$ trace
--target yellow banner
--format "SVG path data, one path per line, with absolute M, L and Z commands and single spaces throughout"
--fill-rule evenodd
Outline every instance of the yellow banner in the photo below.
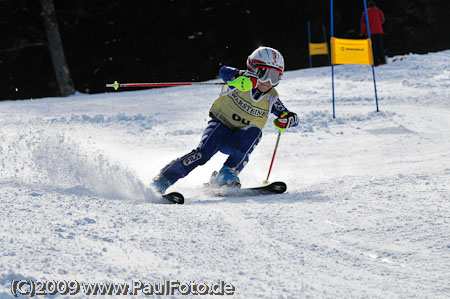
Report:
M 332 63 L 333 65 L 340 64 L 356 64 L 373 65 L 373 59 L 371 41 L 370 39 L 343 39 L 331 37 L 331 43 Z
M 325 41 L 325 43 L 309 43 L 309 50 L 310 56 L 315 55 L 327 55 L 328 53 L 328 45 Z

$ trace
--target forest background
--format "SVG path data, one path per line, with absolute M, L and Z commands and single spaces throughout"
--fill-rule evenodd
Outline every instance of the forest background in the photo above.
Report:
M 330 34 L 330 2 L 325 0 L 291 0 L 271 1 L 229 0 L 225 1 L 203 0 L 188 1 L 178 0 L 133 0 L 129 1 L 113 0 L 51 0 L 54 5 L 56 18 L 67 64 L 75 90 L 84 93 L 106 92 L 105 84 L 116 80 L 120 82 L 153 82 L 202 81 L 216 78 L 220 67 L 225 64 L 244 69 L 247 56 L 257 47 L 263 45 L 277 48 L 284 55 L 287 70 L 306 68 L 309 64 L 308 54 L 307 21 L 311 21 L 312 42 L 323 42 L 322 24 Z M 56 80 L 49 49 L 42 3 L 49 0 L 0 0 L 0 100 L 23 99 L 56 96 L 61 94 Z M 378 0 L 376 5 L 382 9 L 386 17 L 384 42 L 387 56 L 391 56 L 411 53 L 424 53 L 450 49 L 450 38 L 448 34 L 450 27 L 450 0 L 410 0 L 384 1 Z M 362 1 L 342 0 L 334 2 L 334 32 L 336 37 L 349 38 L 359 38 L 360 19 L 364 7 Z M 328 65 L 327 57 L 313 56 L 313 66 Z

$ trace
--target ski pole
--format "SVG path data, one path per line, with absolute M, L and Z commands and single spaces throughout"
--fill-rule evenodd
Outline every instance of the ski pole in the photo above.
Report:
M 279 131 L 275 147 L 272 158 L 268 173 L 266 180 L 263 181 L 263 185 L 265 185 L 269 183 L 269 178 L 273 164 L 276 154 L 278 146 L 280 140 L 281 134 L 285 129 L 286 128 L 281 128 L 276 125 L 274 119 L 274 124 L 278 129 Z
M 198 82 L 187 82 L 165 83 L 118 83 L 116 80 L 114 83 L 110 84 L 106 84 L 106 87 L 111 87 L 117 90 L 120 88 L 129 87 L 133 88 L 134 87 L 164 87 L 181 86 L 202 85 L 223 85 L 226 83 L 220 83 Z
M 249 78 L 244 76 L 240 76 L 234 80 L 226 82 L 227 83 L 221 82 L 178 82 L 156 83 L 119 83 L 116 81 L 111 84 L 106 84 L 106 87 L 111 87 L 118 91 L 119 88 L 130 87 L 162 87 L 183 86 L 206 85 L 223 85 L 227 84 L 227 85 L 235 87 L 242 91 L 247 91 L 253 88 L 253 84 Z

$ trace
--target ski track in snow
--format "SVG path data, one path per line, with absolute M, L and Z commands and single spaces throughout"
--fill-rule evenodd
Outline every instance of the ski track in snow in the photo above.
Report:
M 407 55 L 376 69 L 380 111 L 376 113 L 370 67 L 364 66 L 336 66 L 336 119 L 332 119 L 330 68 L 319 68 L 287 72 L 278 89 L 285 106 L 299 114 L 300 125 L 283 133 L 271 177 L 271 181 L 284 180 L 288 186 L 287 194 L 253 197 L 213 197 L 200 188 L 214 170 L 219 169 L 226 156 L 220 154 L 169 189 L 183 193 L 187 200 L 183 206 L 163 204 L 147 187 L 152 177 L 167 163 L 196 147 L 208 119 L 207 112 L 218 91 L 215 87 L 185 87 L 20 101 L 0 102 L 0 216 L 2 227 L 0 234 L 0 297 L 11 298 L 10 287 L 11 279 L 75 280 L 86 282 L 130 282 L 134 280 L 161 282 L 165 279 L 213 283 L 221 279 L 234 285 L 238 298 L 448 298 L 450 294 L 450 81 L 450 50 L 426 55 Z M 265 179 L 277 134 L 270 119 L 261 142 L 252 155 L 240 178 L 244 186 L 258 185 Z

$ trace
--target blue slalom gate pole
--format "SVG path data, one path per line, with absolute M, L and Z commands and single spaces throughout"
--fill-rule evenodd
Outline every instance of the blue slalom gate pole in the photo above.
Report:
M 376 83 L 375 74 L 374 65 L 372 65 L 372 70 L 374 83 L 374 87 L 376 102 L 376 112 L 379 112 L 378 99 L 377 94 L 377 90 Z
M 310 51 L 311 36 L 310 27 L 310 23 L 311 22 L 307 21 L 308 37 L 308 45 L 309 61 L 309 67 L 312 68 L 312 59 Z
M 372 64 L 372 71 L 373 75 L 374 87 L 376 103 L 376 111 L 379 112 L 378 100 L 377 93 L 376 81 L 375 74 L 374 64 Z M 366 27 L 367 27 L 368 38 L 371 39 L 371 36 L 369 23 L 367 11 L 367 5 L 365 0 L 363 0 L 363 1 L 365 12 Z M 373 55 L 373 49 L 372 51 L 372 57 Z
M 334 66 L 332 62 L 331 61 L 332 79 L 332 100 L 333 114 L 333 118 L 335 118 L 335 101 L 334 82 Z M 330 38 L 333 37 L 334 37 L 334 30 L 333 7 L 333 0 L 330 0 L 331 21 L 331 27 Z M 332 47 L 331 50 L 333 50 Z

